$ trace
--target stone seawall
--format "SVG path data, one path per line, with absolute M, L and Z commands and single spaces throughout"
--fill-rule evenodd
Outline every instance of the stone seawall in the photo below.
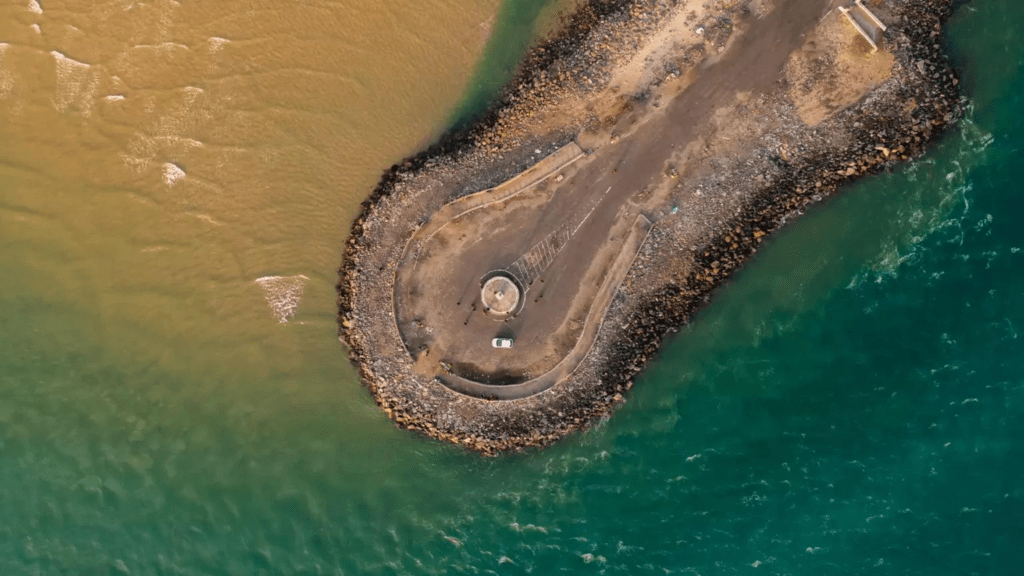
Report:
M 546 445 L 609 414 L 670 333 L 686 323 L 773 231 L 856 179 L 919 156 L 962 112 L 958 81 L 941 46 L 941 25 L 951 12 L 950 0 L 894 0 L 886 3 L 888 29 L 884 41 L 895 60 L 889 77 L 853 104 L 811 127 L 801 120 L 785 78 L 763 94 L 739 98 L 726 115 L 734 120 L 666 166 L 671 176 L 649 192 L 664 195 L 663 207 L 684 196 L 691 202 L 678 214 L 651 207 L 655 227 L 607 310 L 592 351 L 564 381 L 533 397 L 506 401 L 488 401 L 459 394 L 420 374 L 396 330 L 392 303 L 394 271 L 409 237 L 447 202 L 499 184 L 571 141 L 616 143 L 621 127 L 659 121 L 659 91 L 667 98 L 687 86 L 679 83 L 697 74 L 707 55 L 725 52 L 734 30 L 740 27 L 752 2 L 727 3 L 720 11 L 696 14 L 686 25 L 701 29 L 700 45 L 682 45 L 667 54 L 650 89 L 614 96 L 617 67 L 628 66 L 630 57 L 642 52 L 643 38 L 664 31 L 677 3 L 641 0 L 636 2 L 591 2 L 574 16 L 559 37 L 532 50 L 521 73 L 485 117 L 471 128 L 450 134 L 426 151 L 392 168 L 365 202 L 348 238 L 338 286 L 340 336 L 363 380 L 386 415 L 400 426 L 486 454 Z M 715 139 L 742 128 L 742 148 Z

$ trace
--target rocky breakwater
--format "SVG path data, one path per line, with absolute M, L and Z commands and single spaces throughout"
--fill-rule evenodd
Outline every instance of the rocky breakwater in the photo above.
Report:
M 614 146 L 618 136 L 664 123 L 663 104 L 685 90 L 705 56 L 722 54 L 735 30 L 744 35 L 743 25 L 764 2 L 723 3 L 719 6 L 684 1 L 590 2 L 571 19 L 561 35 L 533 50 L 517 79 L 485 118 L 465 131 L 450 134 L 429 150 L 391 168 L 364 204 L 347 243 L 338 287 L 340 336 L 377 403 L 397 425 L 486 454 L 548 444 L 609 414 L 667 336 L 686 322 L 774 230 L 853 180 L 915 157 L 961 114 L 958 81 L 940 44 L 942 24 L 951 11 L 949 0 L 891 0 L 879 14 L 889 26 L 882 45 L 892 59 L 883 76 L 864 83 L 853 102 L 836 104 L 809 122 L 805 87 L 822 82 L 791 61 L 778 81 L 757 94 L 743 93 L 725 101 L 694 141 L 666 144 L 666 161 L 657 174 L 640 182 L 638 201 L 655 221 L 655 228 L 609 307 L 592 351 L 568 378 L 544 393 L 516 401 L 488 401 L 460 395 L 435 382 L 406 351 L 395 322 L 392 298 L 395 269 L 411 234 L 444 203 L 503 181 L 573 138 Z M 679 25 L 701 32 L 699 41 L 675 43 L 658 53 L 644 40 Z M 638 56 L 653 73 L 626 90 L 622 70 L 634 77 Z M 827 64 L 838 53 L 812 56 Z
M 751 257 L 772 232 L 858 178 L 891 169 L 926 152 L 927 146 L 961 117 L 964 105 L 958 87 L 959 81 L 941 44 L 942 26 L 953 10 L 949 0 L 890 2 L 890 17 L 895 20 L 886 37 L 897 59 L 892 77 L 871 95 L 815 130 L 794 122 L 786 131 L 790 144 L 767 145 L 759 151 L 770 167 L 738 163 L 728 167 L 728 172 L 694 185 L 706 188 L 723 185 L 742 188 L 741 180 L 759 183 L 734 217 L 717 223 L 717 233 L 691 249 L 694 265 L 681 277 L 650 290 L 637 290 L 616 313 L 624 321 L 615 343 L 610 344 L 597 376 L 609 393 L 620 393 L 632 386 L 632 381 L 663 341 L 708 303 L 714 291 Z M 847 145 L 836 148 L 829 139 L 840 132 L 850 135 Z M 657 244 L 647 251 L 646 262 L 637 263 L 640 271 L 660 252 Z M 789 102 L 775 100 L 772 105 L 787 109 Z M 662 241 L 674 239 L 669 233 Z

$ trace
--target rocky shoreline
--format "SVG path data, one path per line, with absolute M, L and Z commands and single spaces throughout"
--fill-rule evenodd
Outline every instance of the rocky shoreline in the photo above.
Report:
M 651 91 L 625 92 L 603 108 L 587 107 L 588 101 L 614 92 L 615 72 L 675 10 L 675 1 L 593 1 L 572 16 L 560 35 L 531 51 L 517 79 L 484 118 L 466 130 L 449 133 L 434 146 L 387 171 L 354 222 L 339 275 L 338 294 L 340 337 L 377 403 L 397 425 L 486 454 L 549 444 L 608 415 L 657 351 L 665 337 L 686 323 L 774 230 L 859 177 L 885 170 L 923 153 L 928 144 L 959 118 L 963 106 L 956 76 L 940 43 L 941 26 L 952 10 L 950 0 L 895 0 L 886 4 L 891 22 L 885 39 L 895 59 L 891 77 L 860 100 L 813 127 L 802 123 L 785 79 L 771 91 L 736 103 L 730 111 L 737 118 L 765 118 L 764 125 L 744 134 L 749 146 L 732 154 L 713 134 L 704 141 L 706 152 L 691 148 L 678 159 L 679 173 L 661 192 L 670 204 L 680 195 L 705 192 L 705 199 L 658 224 L 605 315 L 605 322 L 589 355 L 569 379 L 547 392 L 518 401 L 491 402 L 462 396 L 415 374 L 394 325 L 389 290 L 401 248 L 420 222 L 446 202 L 503 181 L 536 161 L 536 150 L 548 152 L 584 134 L 610 133 L 612 143 L 618 136 L 608 127 L 638 107 L 657 113 L 658 100 L 650 94 L 694 73 L 705 58 L 723 50 L 753 2 L 739 2 L 716 13 L 694 14 L 688 25 L 701 28 L 701 43 L 680 47 L 661 63 Z M 706 229 L 694 230 L 691 221 L 708 221 Z M 724 189 L 731 194 L 710 198 Z

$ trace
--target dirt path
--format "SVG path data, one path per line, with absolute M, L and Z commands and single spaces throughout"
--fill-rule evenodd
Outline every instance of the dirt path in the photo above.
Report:
M 698 137 L 715 109 L 733 100 L 737 92 L 769 90 L 780 77 L 787 57 L 803 43 L 804 36 L 832 6 L 831 0 L 796 0 L 782 3 L 759 19 L 754 15 L 739 24 L 743 31 L 738 41 L 697 77 L 691 86 L 660 109 L 652 107 L 636 112 L 639 122 L 633 127 L 634 116 L 624 117 L 614 129 L 627 134 L 619 143 L 602 145 L 591 156 L 577 161 L 572 174 L 558 182 L 548 180 L 535 188 L 540 176 L 552 173 L 548 164 L 564 165 L 559 155 L 574 156 L 562 150 L 496 191 L 515 190 L 515 194 L 487 192 L 460 199 L 442 208 L 416 235 L 396 275 L 395 308 L 400 330 L 411 355 L 428 355 L 432 361 L 417 364 L 436 376 L 450 370 L 465 380 L 488 384 L 521 384 L 549 372 L 571 353 L 584 333 L 585 319 L 593 317 L 592 307 L 600 304 L 599 291 L 632 223 L 641 212 L 652 213 L 655 207 L 645 192 L 665 180 L 665 164 L 677 148 Z M 520 314 L 497 322 L 486 314 L 476 295 L 481 277 L 493 270 L 512 270 L 515 261 L 567 224 L 574 232 L 547 268 L 535 277 Z M 494 337 L 515 338 L 515 352 L 493 349 L 489 344 Z M 521 192 L 514 182 L 526 177 L 532 190 Z
M 398 426 L 487 453 L 546 445 L 609 415 L 670 333 L 686 323 L 759 248 L 770 234 L 858 177 L 889 169 L 916 156 L 964 111 L 956 77 L 936 38 L 951 10 L 950 0 L 886 0 L 878 14 L 888 28 L 876 54 L 844 21 L 819 20 L 838 3 L 832 0 L 657 1 L 592 2 L 571 28 L 574 34 L 540 47 L 495 114 L 469 139 L 454 138 L 389 170 L 365 205 L 348 238 L 339 284 L 339 333 L 378 405 Z M 479 305 L 480 283 L 492 271 L 518 268 L 524 306 L 512 315 L 485 314 Z M 545 177 L 543 168 L 527 172 L 527 186 L 498 185 L 567 143 L 574 134 L 587 155 Z M 638 61 L 656 82 L 641 94 L 616 94 L 615 66 L 635 71 Z M 650 39 L 664 40 L 682 34 L 664 53 L 669 61 L 646 61 L 660 53 Z M 491 348 L 494 336 L 515 338 L 513 350 Z M 470 197 L 445 207 L 452 199 L 489 188 L 505 192 Z M 639 243 L 634 223 L 654 222 Z M 409 243 L 419 228 L 431 239 L 425 243 Z

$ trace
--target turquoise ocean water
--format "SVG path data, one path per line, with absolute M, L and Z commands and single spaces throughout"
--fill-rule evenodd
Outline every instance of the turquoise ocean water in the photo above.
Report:
M 485 459 L 393 429 L 354 379 L 333 334 L 333 309 L 303 313 L 292 337 L 269 343 L 229 331 L 198 343 L 173 332 L 159 351 L 140 345 L 163 326 L 158 316 L 112 325 L 103 307 L 114 305 L 89 282 L 40 290 L 40 278 L 50 278 L 24 242 L 3 241 L 0 265 L 5 272 L 0 304 L 0 574 L 894 574 L 1020 574 L 1024 503 L 1024 186 L 1024 5 L 1016 0 L 977 0 L 958 9 L 945 40 L 956 57 L 971 112 L 927 156 L 898 171 L 864 180 L 780 233 L 689 327 L 672 339 L 611 420 L 544 451 Z M 62 255 L 68 280 L 88 273 L 89 263 Z M 80 303 L 62 292 L 81 287 Z
M 495 16 L 497 24 L 474 70 L 473 75 L 461 100 L 451 116 L 450 123 L 453 127 L 464 127 L 486 110 L 504 85 L 512 79 L 524 55 L 531 45 L 551 34 L 582 0 L 509 0 L 501 3 L 499 10 Z

